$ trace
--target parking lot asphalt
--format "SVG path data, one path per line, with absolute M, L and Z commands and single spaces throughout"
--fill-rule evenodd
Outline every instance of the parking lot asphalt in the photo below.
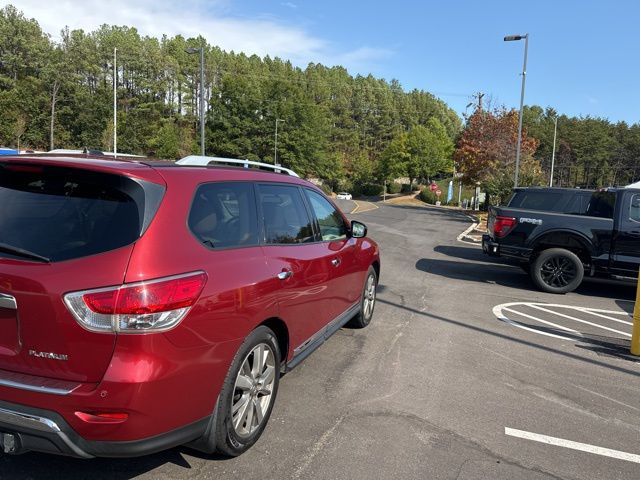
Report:
M 274 412 L 263 436 L 253 448 L 239 458 L 225 459 L 199 454 L 185 447 L 138 459 L 99 459 L 86 461 L 28 453 L 18 457 L 0 456 L 0 478 L 108 478 L 377 479 L 397 478 L 408 479 L 636 479 L 640 477 L 640 363 L 622 354 L 627 336 L 563 317 L 559 313 L 628 334 L 630 326 L 610 319 L 629 321 L 636 289 L 618 284 L 588 281 L 574 293 L 558 296 L 535 291 L 522 269 L 483 255 L 479 247 L 458 242 L 455 237 L 470 224 L 462 214 L 438 209 L 378 204 L 379 208 L 349 216 L 367 224 L 370 236 L 381 244 L 382 265 L 378 301 L 371 325 L 364 330 L 342 329 L 297 368 L 282 378 Z M 540 334 L 560 326 L 590 337 L 601 336 L 619 346 L 618 350 L 583 341 L 583 337 Z

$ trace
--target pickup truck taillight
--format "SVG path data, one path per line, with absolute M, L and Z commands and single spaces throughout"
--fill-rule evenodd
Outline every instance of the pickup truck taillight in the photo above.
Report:
M 515 227 L 517 222 L 516 218 L 508 217 L 497 216 L 494 221 L 493 226 L 493 233 L 496 238 L 502 238 L 506 236 Z
M 69 293 L 64 296 L 65 303 L 80 325 L 91 331 L 110 333 L 148 333 L 166 331 L 174 327 L 181 321 L 198 299 L 207 279 L 205 272 L 194 272 L 186 274 L 104 288 Z

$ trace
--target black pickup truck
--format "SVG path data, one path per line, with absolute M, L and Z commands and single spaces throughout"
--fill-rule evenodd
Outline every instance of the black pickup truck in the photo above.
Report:
M 579 215 L 508 207 L 490 207 L 488 221 L 488 234 L 483 235 L 482 248 L 487 255 L 508 257 L 520 262 L 524 269 L 528 271 L 535 285 L 541 290 L 552 293 L 566 293 L 578 288 L 585 275 L 602 276 L 617 279 L 637 279 L 640 265 L 640 189 L 622 189 L 604 190 L 592 193 L 585 212 Z

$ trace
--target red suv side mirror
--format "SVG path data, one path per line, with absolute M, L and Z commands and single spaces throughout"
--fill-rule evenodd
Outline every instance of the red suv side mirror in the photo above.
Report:
M 356 238 L 362 238 L 366 236 L 367 234 L 367 229 L 366 225 L 360 222 L 354 220 L 354 221 L 351 222 L 351 237 Z

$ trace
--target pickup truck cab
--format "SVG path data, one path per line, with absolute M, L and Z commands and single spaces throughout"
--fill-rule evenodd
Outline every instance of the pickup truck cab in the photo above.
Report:
M 585 214 L 594 190 L 571 188 L 545 187 L 522 187 L 515 188 L 507 206 L 513 208 L 542 211 L 546 211 L 579 215 Z
M 483 251 L 489 255 L 507 257 L 517 260 L 530 275 L 533 282 L 539 289 L 552 293 L 566 293 L 578 288 L 585 275 L 622 279 L 637 279 L 640 262 L 640 189 L 603 189 L 592 194 L 584 214 L 571 214 L 506 207 L 491 207 L 488 219 L 488 233 L 483 236 Z

